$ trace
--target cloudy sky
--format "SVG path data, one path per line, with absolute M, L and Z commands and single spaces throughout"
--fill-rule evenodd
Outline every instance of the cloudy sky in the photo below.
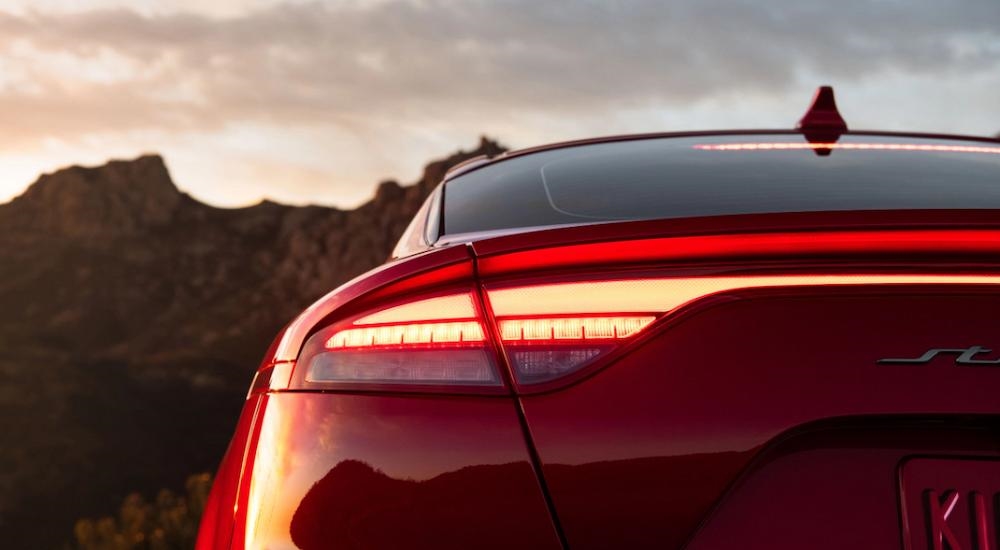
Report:
M 178 185 L 200 199 L 221 206 L 248 205 L 265 198 L 298 204 L 317 203 L 349 207 L 364 201 L 381 178 L 414 181 L 425 161 L 474 144 L 483 133 L 514 147 L 612 133 L 735 127 L 792 127 L 818 84 L 834 84 L 843 115 L 852 127 L 996 135 L 1000 130 L 1000 0 L 887 0 L 787 1 L 716 0 L 550 1 L 349 0 L 322 2 L 259 0 L 0 0 L 0 203 L 18 194 L 40 174 L 72 163 L 92 164 L 154 151 L 164 155 Z

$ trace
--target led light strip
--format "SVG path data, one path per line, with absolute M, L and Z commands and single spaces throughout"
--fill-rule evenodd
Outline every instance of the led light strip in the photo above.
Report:
M 650 278 L 575 282 L 487 290 L 503 342 L 613 340 L 629 338 L 645 328 L 659 316 L 690 302 L 710 295 L 732 290 L 787 287 L 937 284 L 954 285 L 1000 285 L 1000 276 L 988 275 L 776 275 L 772 276 L 738 277 Z M 453 346 L 482 345 L 486 340 L 482 324 L 473 318 L 443 321 L 435 321 L 442 312 L 436 306 L 448 305 L 446 312 L 461 311 L 464 315 L 472 312 L 471 296 L 464 294 L 451 297 L 436 298 L 375 313 L 362 320 L 390 322 L 352 327 L 336 332 L 324 343 L 327 349 L 431 346 L 440 344 Z M 418 322 L 408 314 L 428 315 Z M 646 312 L 630 316 L 620 312 Z
M 485 339 L 481 324 L 477 321 L 457 321 L 453 322 L 429 323 L 419 323 L 396 325 L 361 327 L 343 330 L 336 333 L 324 344 L 327 349 L 355 348 L 363 348 L 381 346 L 408 346 L 417 345 L 482 343 Z
M 637 316 L 563 317 L 555 318 L 505 319 L 498 322 L 503 341 L 612 340 L 628 338 L 639 332 L 657 318 L 653 315 Z M 337 332 L 325 344 L 326 349 L 364 348 L 384 346 L 417 346 L 435 344 L 452 344 L 483 343 L 485 339 L 481 325 L 476 320 L 444 323 L 419 323 L 351 328 Z
M 1000 276 L 988 275 L 777 275 L 774 276 L 631 279 L 561 283 L 487 290 L 495 316 L 502 318 L 513 318 L 526 316 L 569 315 L 597 316 L 625 312 L 647 312 L 666 313 L 694 300 L 725 291 L 773 287 L 834 286 L 940 284 L 951 285 L 1000 285 Z
M 654 321 L 656 316 L 582 317 L 560 318 L 506 319 L 498 321 L 502 340 L 506 342 L 515 341 L 602 340 L 611 340 L 628 338 L 637 333 Z
M 714 144 L 699 144 L 693 145 L 693 149 L 716 151 L 758 151 L 781 150 L 814 150 L 818 149 L 871 150 L 902 151 L 945 152 L 967 153 L 1000 154 L 1000 147 L 921 144 L 878 143 L 792 143 L 775 142 L 771 143 L 736 143 Z

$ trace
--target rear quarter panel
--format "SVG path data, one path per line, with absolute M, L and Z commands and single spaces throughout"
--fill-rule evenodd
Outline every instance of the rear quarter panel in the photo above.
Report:
M 989 288 L 953 290 L 929 287 L 758 290 L 730 293 L 700 301 L 662 325 L 658 334 L 618 361 L 567 388 L 521 398 L 555 508 L 571 548 L 680 548 L 758 452 L 784 434 L 814 422 L 834 419 L 891 415 L 996 415 L 1000 410 L 1000 367 L 957 367 L 952 355 L 925 365 L 879 365 L 879 358 L 918 356 L 929 348 L 980 345 L 1000 350 L 1000 294 Z M 894 516 L 897 504 L 894 497 L 878 504 Z M 809 505 L 808 497 L 794 505 Z

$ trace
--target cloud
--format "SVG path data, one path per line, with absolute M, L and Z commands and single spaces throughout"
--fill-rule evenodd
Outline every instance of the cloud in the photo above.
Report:
M 376 142 L 391 131 L 418 137 L 423 133 L 466 134 L 514 126 L 519 138 L 550 137 L 545 127 L 618 128 L 631 112 L 640 116 L 724 106 L 728 99 L 756 98 L 765 103 L 825 80 L 866 86 L 879 79 L 996 83 L 988 77 L 1000 73 L 1000 4 L 994 0 L 967 0 L 959 4 L 934 1 L 753 2 L 738 0 L 671 2 L 648 0 L 608 2 L 514 0 L 499 2 L 420 1 L 390 2 L 291 3 L 240 12 L 232 2 L 225 17 L 193 12 L 142 14 L 124 8 L 43 12 L 0 13 L 0 121 L 17 131 L 0 134 L 0 146 L 9 149 L 30 148 L 47 139 L 76 140 L 155 131 L 175 135 L 231 132 L 234 126 L 326 128 L 338 135 Z M 993 105 L 994 126 L 1000 128 L 999 106 Z

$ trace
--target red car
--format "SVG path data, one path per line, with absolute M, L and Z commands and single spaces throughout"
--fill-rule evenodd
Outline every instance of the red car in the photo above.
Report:
M 209 499 L 198 541 L 201 549 L 451 548 L 866 549 L 996 550 L 1000 503 L 1000 142 L 986 138 L 849 131 L 825 87 L 796 130 L 687 133 L 616 137 L 547 146 L 469 162 L 450 172 L 412 222 L 390 262 L 336 289 L 305 311 L 280 334 L 260 367 Z

